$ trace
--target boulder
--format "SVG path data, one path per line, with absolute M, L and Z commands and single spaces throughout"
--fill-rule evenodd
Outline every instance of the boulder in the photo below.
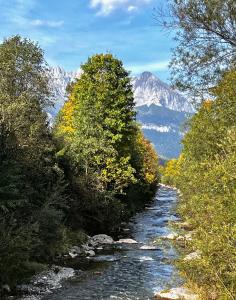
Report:
M 29 284 L 25 284 L 19 285 L 17 287 L 17 291 L 21 293 L 33 295 L 46 294 L 53 290 L 57 289 L 62 287 L 62 281 L 71 278 L 76 275 L 76 273 L 74 269 L 57 266 L 53 266 L 50 270 L 44 271 L 32 277 Z
M 114 242 L 113 238 L 107 235 L 103 234 L 100 234 L 96 235 L 90 238 L 88 242 L 88 245 L 91 245 L 93 247 L 98 247 L 105 244 L 113 244 Z
M 86 256 L 92 257 L 96 255 L 95 254 L 94 250 L 88 250 L 86 251 L 85 252 Z
M 77 246 L 73 246 L 69 251 L 69 253 L 68 253 L 71 258 L 74 258 L 80 255 L 83 255 L 84 251 L 83 249 Z
M 87 245 L 89 244 L 85 244 L 81 246 L 83 250 L 83 251 L 87 251 L 94 250 L 94 247 Z
M 168 291 L 163 291 L 159 293 L 157 293 L 154 297 L 155 300 L 198 300 L 199 298 L 199 297 L 188 289 L 184 287 L 177 287 L 179 288 L 174 288 Z
M 80 246 L 82 247 L 74 246 L 72 247 L 69 252 L 69 255 L 72 259 L 78 256 L 84 257 L 85 256 L 95 256 L 94 248 L 86 244 L 84 245 Z

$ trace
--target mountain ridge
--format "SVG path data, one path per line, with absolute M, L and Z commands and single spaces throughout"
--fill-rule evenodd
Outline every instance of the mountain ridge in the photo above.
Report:
M 191 103 L 182 95 L 177 91 L 173 89 L 166 83 L 161 80 L 155 75 L 151 72 L 145 71 L 139 75 L 132 78 L 132 82 L 136 106 L 140 106 L 145 105 L 149 106 L 153 104 L 171 109 L 171 110 L 187 112 L 191 113 L 195 111 Z
M 139 75 L 131 77 L 131 83 L 133 87 L 134 97 L 135 102 L 136 106 L 140 106 L 145 105 L 149 106 L 152 104 L 165 107 L 175 111 L 194 112 L 193 106 L 188 102 L 186 98 L 177 91 L 171 88 L 168 84 L 164 82 L 151 72 L 145 71 Z M 61 104 L 61 107 L 66 99 L 66 89 L 67 85 L 77 79 L 81 74 L 81 70 L 75 71 L 66 71 L 60 67 L 55 67 L 50 69 L 51 86 L 54 92 L 56 101 L 55 102 L 57 109 Z
M 145 135 L 154 145 L 159 155 L 166 158 L 170 158 L 177 157 L 181 150 L 181 141 L 184 134 L 181 128 L 182 124 L 186 121 L 189 113 L 191 115 L 194 111 L 193 106 L 188 102 L 186 98 L 176 91 L 172 89 L 169 85 L 158 78 L 157 76 L 150 72 L 146 71 L 137 76 L 131 78 L 131 82 L 133 86 L 135 105 L 135 109 L 137 113 L 137 120 L 140 124 Z M 51 69 L 50 73 L 51 83 L 51 87 L 54 93 L 54 107 L 48 111 L 49 117 L 52 121 L 57 113 L 63 105 L 67 98 L 66 91 L 66 87 L 77 78 L 81 75 L 81 71 L 68 72 L 59 67 Z

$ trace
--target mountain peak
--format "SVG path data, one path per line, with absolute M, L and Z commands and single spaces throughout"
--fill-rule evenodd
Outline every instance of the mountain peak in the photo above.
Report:
M 147 79 L 155 77 L 156 76 L 152 73 L 148 71 L 145 71 L 140 74 L 140 78 L 145 79 Z
M 133 90 L 136 106 L 141 106 L 145 105 L 149 106 L 152 104 L 165 107 L 175 111 L 192 112 L 194 111 L 193 106 L 188 102 L 186 98 L 175 90 L 174 90 L 167 84 L 160 80 L 157 76 L 150 72 L 147 71 L 132 79 Z
M 172 89 L 169 85 L 160 80 L 157 76 L 150 72 L 146 71 L 136 77 L 132 78 L 132 82 L 134 95 L 136 106 L 141 106 L 145 105 L 149 106 L 153 104 L 159 106 L 163 106 L 163 107 L 178 111 L 193 112 L 193 108 L 191 104 L 180 94 L 176 91 Z M 77 78 L 79 78 L 81 74 L 81 69 L 73 72 L 69 72 L 60 67 L 51 68 L 51 83 L 56 96 L 57 101 L 55 105 L 57 111 L 63 104 L 66 98 L 66 86 Z

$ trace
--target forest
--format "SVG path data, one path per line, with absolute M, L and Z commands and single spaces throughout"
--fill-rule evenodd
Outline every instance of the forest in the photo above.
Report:
M 51 89 L 48 68 L 41 47 L 30 40 L 16 35 L 3 41 L 0 48 L 0 173 L 0 285 L 9 285 L 12 289 L 18 283 L 23 281 L 52 263 L 56 257 L 61 256 L 73 245 L 82 243 L 86 234 L 107 233 L 115 235 L 119 229 L 120 223 L 128 218 L 154 196 L 159 179 L 158 158 L 152 145 L 143 135 L 139 126 L 135 120 L 134 101 L 129 74 L 124 68 L 122 62 L 109 54 L 99 54 L 89 58 L 87 62 L 81 66 L 83 72 L 80 78 L 68 87 L 68 99 L 51 127 L 46 112 L 47 107 L 53 104 L 53 93 Z
M 191 228 L 191 239 L 182 247 L 177 246 L 180 256 L 176 263 L 179 273 L 186 281 L 186 285 L 204 300 L 236 300 L 236 64 L 236 0 L 171 0 L 165 11 L 161 8 L 154 11 L 155 19 L 158 25 L 175 35 L 176 46 L 173 51 L 170 65 L 173 85 L 193 102 L 197 113 L 184 125 L 183 147 L 179 157 L 169 160 L 163 168 L 158 165 L 158 156 L 151 142 L 145 138 L 137 121 L 130 75 L 121 61 L 109 53 L 92 55 L 81 67 L 81 76 L 67 87 L 67 100 L 51 125 L 46 111 L 56 100 L 50 84 L 49 67 L 44 57 L 44 52 L 38 44 L 31 40 L 17 35 L 5 39 L 0 45 L 0 286 L 8 285 L 13 291 L 17 284 L 29 279 L 32 275 L 42 271 L 65 254 L 73 246 L 82 244 L 88 235 L 106 233 L 116 237 L 122 224 L 154 198 L 159 182 L 179 189 L 177 213 L 181 220 Z M 198 255 L 195 259 L 185 260 L 185 255 L 197 251 Z

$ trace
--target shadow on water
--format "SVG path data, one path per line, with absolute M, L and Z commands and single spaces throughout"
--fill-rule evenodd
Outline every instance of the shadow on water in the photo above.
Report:
M 152 204 L 142 212 L 133 217 L 127 227 L 128 236 L 134 239 L 140 243 L 135 245 L 117 246 L 111 250 L 102 253 L 90 261 L 87 268 L 80 272 L 72 279 L 65 282 L 62 288 L 57 290 L 53 293 L 42 298 L 44 300 L 89 300 L 93 299 L 100 300 L 114 299 L 127 300 L 141 299 L 144 300 L 152 299 L 155 292 L 172 287 L 179 286 L 181 280 L 171 262 L 176 258 L 176 254 L 171 244 L 167 242 L 161 243 L 157 240 L 162 236 L 171 233 L 167 223 L 171 220 L 176 220 L 175 209 L 177 195 L 176 191 L 162 186 L 158 191 Z M 140 250 L 141 245 L 154 245 L 158 248 L 154 250 Z

